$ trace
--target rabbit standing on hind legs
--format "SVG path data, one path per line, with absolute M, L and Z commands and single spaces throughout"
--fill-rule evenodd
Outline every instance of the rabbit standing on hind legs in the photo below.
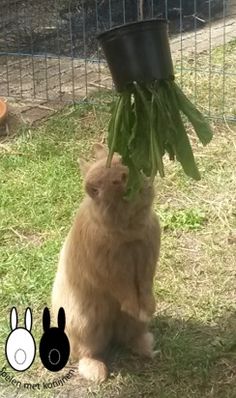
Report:
M 81 204 L 62 249 L 52 294 L 52 305 L 55 315 L 61 306 L 65 309 L 66 317 L 66 332 L 70 342 L 72 359 L 79 360 L 79 371 L 82 376 L 88 379 L 100 382 L 106 379 L 108 375 L 107 366 L 101 361 L 101 356 L 112 341 L 116 341 L 125 345 L 138 354 L 149 357 L 153 356 L 153 336 L 148 331 L 148 323 L 155 310 L 155 303 L 152 291 L 153 280 L 160 247 L 160 229 L 158 219 L 152 209 L 152 204 L 154 197 L 154 189 L 149 180 L 145 180 L 142 188 L 132 201 L 124 200 L 124 193 L 127 185 L 128 169 L 122 162 L 118 155 L 114 155 L 110 169 L 106 167 L 107 153 L 105 147 L 100 144 L 94 144 L 96 161 L 91 162 L 80 159 L 80 168 L 85 180 L 86 196 Z

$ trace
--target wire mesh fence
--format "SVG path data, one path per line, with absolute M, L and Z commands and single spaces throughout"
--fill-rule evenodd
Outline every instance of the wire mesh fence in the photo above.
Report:
M 184 87 L 188 94 L 209 116 L 220 117 L 224 115 L 230 119 L 236 119 L 236 70 L 232 60 L 236 58 L 236 0 L 40 0 L 1 0 L 0 29 L 0 96 L 39 100 L 81 101 L 98 90 L 112 89 L 112 81 L 102 53 L 98 46 L 96 34 L 112 27 L 141 19 L 164 17 L 168 19 L 171 48 L 176 70 L 176 78 Z M 202 82 L 206 88 L 202 91 Z

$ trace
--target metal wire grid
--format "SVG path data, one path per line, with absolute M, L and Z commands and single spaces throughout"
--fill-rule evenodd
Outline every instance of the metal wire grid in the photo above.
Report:
M 236 91 L 236 70 L 230 63 L 232 53 L 236 48 L 228 43 L 236 39 L 236 0 L 85 0 L 7 0 L 1 0 L 3 4 L 0 19 L 0 96 L 41 100 L 79 101 L 89 97 L 93 92 L 112 88 L 112 81 L 96 40 L 96 33 L 117 25 L 145 18 L 163 16 L 170 20 L 170 37 L 172 54 L 176 67 L 176 78 L 196 104 L 202 107 L 209 116 L 221 118 L 223 114 L 229 119 L 236 119 L 235 99 Z M 198 92 L 204 79 L 207 88 L 204 93 Z M 216 97 L 221 98 L 221 106 L 216 105 Z M 217 46 L 222 46 L 217 59 Z

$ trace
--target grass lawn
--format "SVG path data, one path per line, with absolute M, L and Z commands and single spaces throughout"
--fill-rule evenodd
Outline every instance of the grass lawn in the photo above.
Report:
M 20 324 L 23 324 L 24 309 L 29 305 L 33 311 L 33 331 L 37 343 L 42 332 L 41 319 L 44 305 L 50 306 L 50 293 L 56 269 L 59 250 L 71 223 L 74 214 L 83 196 L 83 186 L 76 160 L 80 155 L 88 156 L 91 145 L 104 135 L 109 117 L 108 96 L 103 96 L 103 101 L 96 105 L 80 105 L 69 107 L 37 128 L 23 127 L 16 136 L 0 145 L 0 276 L 0 366 L 6 365 L 7 373 L 22 383 L 40 383 L 33 389 L 19 389 L 17 397 L 97 397 L 220 398 L 236 398 L 236 170 L 236 126 L 213 122 L 214 138 L 211 144 L 204 149 L 197 144 L 193 134 L 192 139 L 196 157 L 203 179 L 196 183 L 185 176 L 180 166 L 166 161 L 166 179 L 157 178 L 155 208 L 160 217 L 163 230 L 160 265 L 155 279 L 156 315 L 151 324 L 155 336 L 157 355 L 153 361 L 142 361 L 126 352 L 114 351 L 108 360 L 112 375 L 109 381 L 100 387 L 85 382 L 76 375 L 62 387 L 48 389 L 43 383 L 62 378 L 71 368 L 71 366 L 55 375 L 43 369 L 38 355 L 30 370 L 21 374 L 13 371 L 6 363 L 4 345 L 9 332 L 9 310 L 13 305 L 18 308 Z M 16 397 L 16 390 L 12 389 L 10 381 L 6 381 L 0 371 L 0 397 Z M 214 109 L 221 109 L 221 99 L 218 85 L 212 84 Z M 220 52 L 219 48 L 212 51 L 212 62 L 218 63 Z M 231 59 L 236 61 L 235 44 L 230 43 Z M 187 95 L 191 87 L 191 81 L 185 73 Z M 203 94 L 207 89 L 204 80 L 201 87 Z M 232 84 L 226 90 L 233 89 Z

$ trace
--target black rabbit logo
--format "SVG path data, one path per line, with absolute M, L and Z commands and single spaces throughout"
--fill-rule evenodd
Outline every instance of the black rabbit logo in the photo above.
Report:
M 64 331 L 66 322 L 64 309 L 61 307 L 58 313 L 58 327 L 50 327 L 50 313 L 48 308 L 46 307 L 43 313 L 43 325 L 44 333 L 40 341 L 39 350 L 40 357 L 43 364 L 45 368 L 53 372 L 56 372 L 62 369 L 66 364 L 68 360 L 70 353 L 70 347 L 68 338 Z

